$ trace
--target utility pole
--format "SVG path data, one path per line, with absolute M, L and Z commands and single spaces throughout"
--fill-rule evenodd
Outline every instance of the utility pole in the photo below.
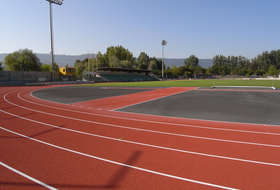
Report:
M 50 30 L 51 46 L 51 53 L 50 51 L 51 55 L 52 71 L 52 79 L 54 83 L 54 61 L 55 63 L 54 59 L 53 46 L 53 25 L 52 27 L 53 23 L 52 8 L 52 3 L 59 5 L 62 5 L 63 4 L 63 0 L 45 0 L 48 1 L 50 6 L 49 5 L 50 9 Z

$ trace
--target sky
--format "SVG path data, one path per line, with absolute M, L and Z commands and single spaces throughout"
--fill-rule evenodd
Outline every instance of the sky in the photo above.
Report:
M 231 56 L 237 56 L 241 55 L 249 59 L 253 58 L 265 51 L 280 49 L 280 0 L 64 0 L 61 6 L 52 3 L 53 17 L 54 54 L 76 55 L 101 52 L 106 53 L 107 48 L 113 46 L 122 46 L 130 51 L 134 57 L 138 57 L 140 53 L 144 52 L 151 57 L 162 58 L 162 40 L 166 40 L 167 44 L 164 48 L 164 58 L 188 58 L 191 54 L 201 59 L 210 59 L 217 55 Z M 20 49 L 29 48 L 35 53 L 50 53 L 50 21 L 49 2 L 45 0 L 1 0 L 0 13 L 0 53 L 11 53 Z

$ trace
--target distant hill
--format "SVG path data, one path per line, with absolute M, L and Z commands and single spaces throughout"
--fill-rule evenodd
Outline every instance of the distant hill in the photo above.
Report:
M 83 60 L 86 58 L 87 58 L 87 54 L 83 54 L 81 55 L 55 55 L 55 61 L 58 65 L 62 67 L 68 64 L 70 66 L 74 66 L 75 61 L 78 59 L 82 61 Z M 173 65 L 177 67 L 183 66 L 184 64 L 184 60 L 186 59 L 177 59 L 165 58 L 164 61 L 167 66 L 172 67 Z M 50 54 L 47 54 L 35 53 L 40 60 L 43 64 L 50 64 L 51 62 L 51 58 Z M 199 65 L 202 67 L 207 69 L 208 68 L 212 66 L 213 59 L 199 59 Z M 0 62 L 4 62 L 4 58 L 9 54 L 7 53 L 3 54 L 0 54 Z M 3 63 L 2 68 L 4 65 Z
M 87 58 L 87 54 L 84 54 L 80 55 L 55 55 L 55 61 L 58 65 L 63 67 L 64 66 L 68 64 L 70 66 L 74 66 L 75 61 L 78 59 L 82 61 Z M 36 53 L 37 57 L 41 60 L 42 63 L 45 63 L 50 64 L 51 62 L 51 55 L 49 54 L 42 54 Z

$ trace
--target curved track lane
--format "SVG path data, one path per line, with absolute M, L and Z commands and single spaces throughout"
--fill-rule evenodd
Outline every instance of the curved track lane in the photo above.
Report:
M 31 92 L 45 87 L 12 87 L 8 88 L 1 88 L 0 112 L 1 160 L 1 189 L 112 189 L 279 189 L 280 165 L 280 126 L 276 126 L 208 121 L 145 115 L 129 113 L 115 112 L 111 110 L 129 105 L 164 97 L 193 89 L 191 88 L 170 88 L 132 94 L 66 105 L 42 100 L 32 96 Z

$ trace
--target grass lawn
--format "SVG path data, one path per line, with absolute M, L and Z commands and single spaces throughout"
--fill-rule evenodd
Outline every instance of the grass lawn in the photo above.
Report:
M 137 82 L 129 82 L 109 83 L 102 83 L 88 84 L 86 85 L 93 86 L 136 86 L 157 87 L 201 87 L 222 86 L 259 86 L 272 87 L 280 88 L 280 80 L 231 80 L 217 79 L 213 79 L 211 80 L 179 80 L 161 81 L 157 81 Z

